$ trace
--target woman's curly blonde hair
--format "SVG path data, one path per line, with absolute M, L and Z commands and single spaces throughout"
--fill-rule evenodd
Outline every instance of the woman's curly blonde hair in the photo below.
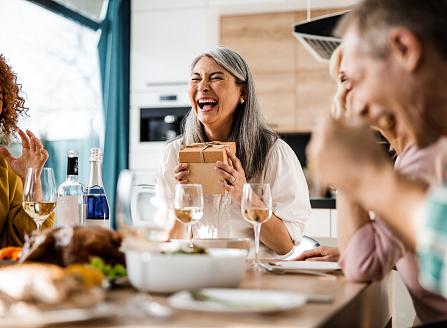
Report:
M 17 76 L 15 72 L 13 72 L 7 63 L 4 55 L 0 54 L 0 92 L 3 96 L 3 103 L 0 114 L 0 131 L 1 137 L 0 141 L 4 143 L 8 143 L 12 134 L 14 133 L 17 128 L 17 124 L 19 117 L 27 114 L 28 108 L 24 106 L 25 104 L 25 100 L 21 95 L 21 84 L 17 84 Z

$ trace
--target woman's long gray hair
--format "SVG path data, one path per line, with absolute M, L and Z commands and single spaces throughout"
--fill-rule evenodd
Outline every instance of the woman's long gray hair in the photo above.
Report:
M 219 65 L 234 76 L 237 84 L 242 85 L 245 92 L 245 102 L 238 105 L 234 114 L 232 130 L 228 139 L 219 141 L 235 141 L 237 145 L 237 156 L 240 160 L 244 169 L 247 180 L 259 175 L 262 173 L 269 152 L 274 143 L 278 138 L 277 134 L 269 128 L 264 119 L 262 114 L 256 97 L 254 81 L 248 66 L 244 59 L 235 51 L 231 49 L 222 47 L 219 47 L 205 51 L 194 59 L 191 66 L 191 72 L 197 63 L 202 57 L 206 56 L 211 58 Z M 191 110 L 184 121 L 183 130 L 183 143 L 186 144 L 209 141 L 204 131 L 202 123 L 198 119 L 194 110 Z

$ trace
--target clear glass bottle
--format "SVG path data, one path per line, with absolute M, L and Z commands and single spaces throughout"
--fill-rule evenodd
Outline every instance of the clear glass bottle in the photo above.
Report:
M 66 179 L 58 188 L 58 195 L 56 211 L 56 226 L 69 225 L 82 225 L 85 215 L 85 208 L 84 197 L 85 189 L 78 179 L 78 150 L 69 150 L 67 158 L 67 175 Z
M 88 225 L 98 225 L 106 228 L 110 228 L 109 207 L 103 184 L 102 175 L 102 168 L 103 154 L 101 148 L 92 148 L 89 155 L 90 169 L 90 175 L 85 197 L 86 201 L 86 216 L 85 223 Z

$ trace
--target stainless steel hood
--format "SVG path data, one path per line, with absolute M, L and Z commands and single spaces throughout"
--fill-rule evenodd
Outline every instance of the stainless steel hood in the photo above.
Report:
M 337 23 L 346 11 L 340 13 L 332 14 L 318 17 L 308 21 L 301 22 L 295 25 L 293 33 L 303 45 L 318 61 L 328 62 L 333 52 L 341 43 L 341 39 L 333 35 L 333 31 L 335 28 Z

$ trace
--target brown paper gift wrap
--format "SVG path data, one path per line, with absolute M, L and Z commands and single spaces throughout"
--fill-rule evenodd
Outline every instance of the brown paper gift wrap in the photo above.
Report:
M 188 163 L 188 169 L 190 170 L 190 174 L 188 177 L 189 183 L 202 184 L 203 191 L 204 195 L 222 194 L 226 193 L 219 180 L 219 177 L 215 169 L 217 161 L 222 161 L 230 164 L 225 148 L 230 148 L 231 153 L 236 154 L 236 142 L 209 142 L 207 143 L 199 143 L 188 145 L 181 145 L 179 153 L 179 163 Z

